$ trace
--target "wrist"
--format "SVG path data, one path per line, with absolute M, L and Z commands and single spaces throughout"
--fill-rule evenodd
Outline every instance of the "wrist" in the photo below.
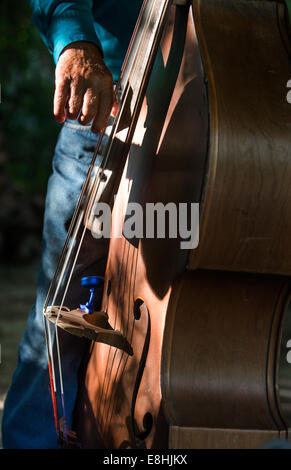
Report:
M 61 52 L 59 58 L 65 51 L 70 50 L 79 50 L 88 52 L 98 56 L 97 57 L 102 61 L 103 61 L 103 52 L 95 43 L 86 41 L 77 41 L 69 44 L 65 46 Z

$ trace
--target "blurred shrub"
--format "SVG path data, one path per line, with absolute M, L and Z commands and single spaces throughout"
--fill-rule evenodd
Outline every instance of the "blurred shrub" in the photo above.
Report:
M 31 13 L 28 0 L 0 0 L 0 77 L 2 100 L 0 107 L 0 130 L 2 134 L 4 147 L 8 154 L 7 167 L 17 185 L 26 191 L 31 193 L 44 192 L 57 133 L 57 126 L 52 115 L 52 103 L 54 80 L 54 66 L 52 57 L 48 52 L 31 20 Z
M 53 152 L 59 128 L 52 115 L 52 105 L 54 81 L 54 65 L 52 57 L 41 40 L 37 30 L 31 20 L 31 13 L 28 0 L 0 0 L 0 73 L 1 93 L 0 116 L 0 255 L 10 258 L 8 243 L 13 241 L 14 253 L 13 258 L 18 259 L 18 242 L 20 253 L 24 252 L 23 259 L 38 251 L 38 242 L 27 241 L 27 237 L 23 237 L 23 227 L 26 226 L 29 240 L 39 239 L 42 225 L 42 210 L 47 181 L 50 171 Z M 25 250 L 25 246 L 31 247 Z

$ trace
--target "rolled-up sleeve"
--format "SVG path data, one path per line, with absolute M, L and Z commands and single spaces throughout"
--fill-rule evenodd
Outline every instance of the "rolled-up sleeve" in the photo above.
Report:
M 102 50 L 101 44 L 97 36 L 94 26 L 94 21 L 92 11 L 93 0 L 77 0 L 68 2 L 59 0 L 30 0 L 30 4 L 32 9 L 32 18 L 34 23 L 38 29 L 42 38 L 53 56 L 56 64 L 62 50 L 70 43 L 78 41 L 86 41 L 94 43 Z

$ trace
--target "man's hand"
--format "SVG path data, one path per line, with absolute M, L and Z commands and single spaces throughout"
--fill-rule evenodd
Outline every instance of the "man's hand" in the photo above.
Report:
M 105 126 L 110 115 L 114 100 L 113 83 L 113 79 L 111 73 L 105 65 L 98 47 L 92 43 L 86 42 L 76 42 L 67 46 L 62 52 L 57 63 L 55 76 L 54 115 L 57 121 L 61 124 L 66 118 L 65 108 L 67 108 L 67 118 L 74 120 L 78 118 L 81 124 L 87 125 L 93 120 L 91 130 L 96 133 L 100 132 Z

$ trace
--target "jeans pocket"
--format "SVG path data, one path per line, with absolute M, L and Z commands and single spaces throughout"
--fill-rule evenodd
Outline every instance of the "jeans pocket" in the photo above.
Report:
M 57 144 L 55 154 L 55 158 L 61 157 L 64 158 L 68 158 L 80 161 L 87 165 L 91 160 L 95 151 L 99 138 L 99 134 L 95 134 L 90 130 L 90 126 L 83 126 L 80 124 L 70 121 L 66 121 L 63 126 L 60 133 Z

